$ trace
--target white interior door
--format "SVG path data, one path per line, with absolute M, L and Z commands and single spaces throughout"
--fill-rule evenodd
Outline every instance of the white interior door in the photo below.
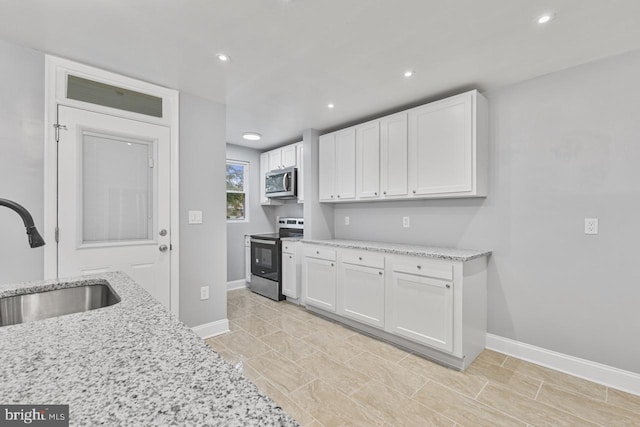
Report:
M 58 254 L 58 277 L 117 271 L 124 271 L 166 307 L 170 308 L 170 240 L 170 131 L 168 127 L 141 122 L 59 105 L 59 123 L 67 128 L 60 131 L 58 163 L 58 223 L 59 231 Z

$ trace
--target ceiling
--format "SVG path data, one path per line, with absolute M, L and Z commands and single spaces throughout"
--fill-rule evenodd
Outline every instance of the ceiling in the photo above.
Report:
M 0 0 L 0 38 L 8 41 L 220 102 L 227 105 L 227 142 L 264 149 L 300 140 L 303 128 L 327 130 L 471 88 L 486 91 L 604 57 L 640 48 L 640 0 L 225 0 Z M 244 131 L 256 131 L 264 136 L 258 143 L 241 139 Z M 535 18 L 550 10 L 556 17 L 546 25 L 538 25 Z M 218 51 L 228 54 L 232 60 L 224 64 L 216 58 Z M 404 70 L 416 70 L 412 78 L 403 77 Z

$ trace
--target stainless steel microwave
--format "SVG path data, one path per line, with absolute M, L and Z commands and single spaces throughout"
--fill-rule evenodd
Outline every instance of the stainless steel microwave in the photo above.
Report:
M 293 167 L 276 170 L 266 173 L 265 182 L 265 196 L 271 198 L 295 198 L 297 195 L 297 170 Z

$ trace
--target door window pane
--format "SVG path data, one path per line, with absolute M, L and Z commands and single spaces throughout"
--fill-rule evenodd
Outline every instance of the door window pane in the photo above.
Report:
M 67 98 L 118 109 L 147 115 L 155 117 L 162 117 L 162 98 L 90 80 L 71 75 L 67 77 Z
M 153 221 L 152 195 L 153 185 L 153 145 L 151 141 L 137 140 L 83 131 L 82 140 L 82 242 L 87 243 L 146 240 L 153 240 Z

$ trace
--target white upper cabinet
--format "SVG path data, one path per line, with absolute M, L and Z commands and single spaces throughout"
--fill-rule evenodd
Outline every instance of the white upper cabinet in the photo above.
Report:
M 484 185 L 478 188 L 477 167 L 482 166 L 482 174 L 486 173 L 486 164 L 479 166 L 478 153 L 478 136 L 482 138 L 482 150 L 486 150 L 486 142 L 484 136 L 477 135 L 477 99 L 480 95 L 475 90 L 410 110 L 408 119 L 409 137 L 409 185 L 412 196 L 472 196 L 485 195 Z M 483 153 L 481 153 L 481 162 L 487 163 Z
M 268 171 L 270 171 L 283 168 L 282 167 L 281 154 L 281 149 L 278 149 L 267 152 L 268 156 Z
M 344 130 L 336 132 L 335 137 L 336 176 L 335 182 L 336 190 L 336 196 L 338 200 L 350 200 L 355 199 L 356 158 L 355 128 L 349 128 Z
M 326 135 L 321 138 L 320 172 L 322 185 L 324 175 L 335 174 L 334 190 L 321 193 L 320 200 L 331 202 L 423 198 L 467 197 L 486 196 L 487 178 L 488 120 L 486 99 L 475 90 Z M 331 156 L 327 147 L 323 156 L 322 139 L 334 145 L 335 155 Z M 325 183 L 330 185 L 330 179 L 326 178 Z
M 303 194 L 302 190 L 303 180 L 302 159 L 302 142 L 300 142 L 265 152 L 260 155 L 260 201 L 261 205 L 282 205 L 283 201 L 267 198 L 265 194 L 265 174 L 271 171 L 281 169 L 288 167 L 297 167 L 297 181 L 298 201 L 303 202 Z
M 297 158 L 296 154 L 297 148 L 297 144 L 292 144 L 281 148 L 281 162 L 283 168 L 290 167 L 295 167 L 297 164 Z
M 378 198 L 380 193 L 380 129 L 378 121 L 373 121 L 355 127 L 356 137 L 356 182 L 357 196 L 359 199 L 372 198 Z
M 288 167 L 296 167 L 297 161 L 296 148 L 297 144 L 293 144 L 272 150 L 267 152 L 268 156 L 268 171 L 276 170 L 281 169 Z
M 406 196 L 408 192 L 407 183 L 408 177 L 407 173 L 408 165 L 407 112 L 403 112 L 380 119 L 380 188 L 383 198 L 401 197 Z
M 336 170 L 335 147 L 335 133 L 320 136 L 319 141 L 319 201 L 333 201 L 335 198 L 335 176 Z

